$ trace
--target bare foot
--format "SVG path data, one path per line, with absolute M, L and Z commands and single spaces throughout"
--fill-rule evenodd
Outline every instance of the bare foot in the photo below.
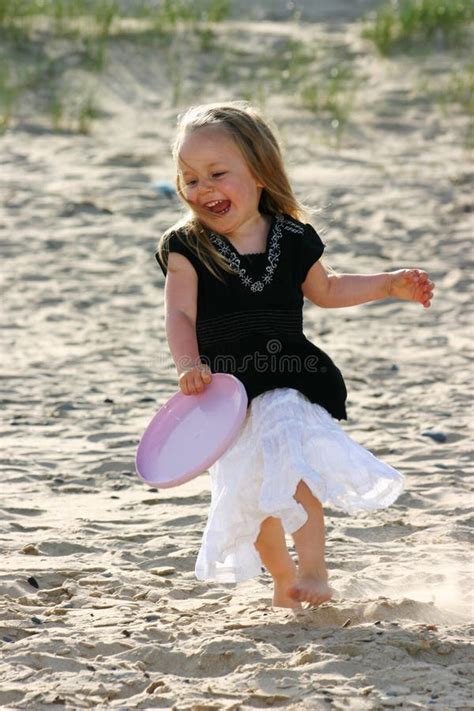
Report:
M 288 597 L 299 602 L 308 602 L 312 606 L 317 606 L 331 599 L 333 592 L 327 581 L 317 577 L 306 576 L 304 577 L 299 577 L 295 583 L 287 591 Z
M 286 590 L 279 591 L 275 589 L 272 601 L 272 607 L 280 607 L 296 609 L 303 610 L 301 603 L 291 598 L 286 592 Z
M 288 595 L 288 588 L 296 583 L 296 572 L 288 578 L 274 579 L 274 592 L 272 602 L 272 607 L 282 607 L 296 609 L 302 609 L 301 603 Z

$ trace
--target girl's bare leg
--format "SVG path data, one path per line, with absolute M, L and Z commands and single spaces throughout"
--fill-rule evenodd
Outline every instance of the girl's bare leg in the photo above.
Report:
M 273 606 L 301 609 L 301 604 L 288 595 L 288 589 L 296 583 L 296 566 L 287 549 L 284 532 L 280 519 L 273 517 L 268 517 L 262 522 L 259 535 L 255 543 L 256 548 L 264 565 L 272 575 L 274 582 Z
M 331 589 L 328 584 L 328 576 L 325 561 L 325 537 L 323 509 L 319 500 L 314 497 L 309 488 L 304 482 L 300 480 L 294 498 L 302 504 L 308 515 L 308 521 L 292 535 L 298 556 L 298 567 L 297 580 L 288 590 L 289 597 L 300 602 L 306 601 L 314 607 L 331 598 Z

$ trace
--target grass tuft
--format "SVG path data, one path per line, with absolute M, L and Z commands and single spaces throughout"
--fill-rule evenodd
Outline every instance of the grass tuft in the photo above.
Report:
M 106 62 L 107 47 L 104 39 L 100 37 L 99 38 L 91 37 L 85 37 L 83 44 L 82 64 L 84 68 L 93 71 L 99 72 L 104 69 Z
M 271 65 L 271 74 L 274 82 L 275 80 L 281 89 L 285 89 L 293 87 L 297 85 L 307 77 L 311 67 L 316 58 L 316 53 L 314 49 L 303 42 L 289 37 L 278 49 L 276 56 L 273 59 Z
M 92 121 L 98 117 L 100 112 L 93 93 L 89 93 L 82 97 L 78 105 L 77 120 L 77 129 L 79 133 L 86 134 L 90 133 Z
M 59 93 L 54 93 L 50 99 L 48 108 L 51 121 L 52 128 L 56 131 L 60 130 L 63 126 L 64 115 L 65 113 L 65 108 L 64 101 L 62 97 Z
M 439 105 L 445 116 L 449 115 L 453 108 L 459 108 L 468 119 L 465 144 L 470 149 L 474 148 L 474 54 L 462 69 L 455 71 L 446 83 L 437 86 L 434 95 Z
M 381 55 L 388 56 L 394 51 L 429 45 L 436 41 L 437 45 L 449 47 L 459 42 L 464 38 L 468 24 L 474 19 L 474 0 L 394 0 L 393 2 L 378 9 L 372 19 L 363 30 L 363 36 L 373 42 Z
M 6 132 L 11 123 L 15 104 L 20 93 L 19 87 L 14 83 L 9 65 L 3 61 L 0 65 L 0 133 Z
M 191 26 L 195 28 L 202 25 L 218 23 L 227 19 L 230 13 L 230 0 L 163 0 L 157 8 L 146 5 L 141 9 L 141 16 L 151 21 L 157 33 L 163 35 L 167 35 L 174 32 L 180 26 Z
M 346 65 L 335 65 L 329 71 L 327 77 L 318 81 L 312 80 L 304 84 L 301 89 L 301 98 L 303 106 L 324 119 L 328 120 L 331 130 L 339 142 L 347 125 L 354 105 L 355 95 L 359 82 L 356 78 L 351 68 Z

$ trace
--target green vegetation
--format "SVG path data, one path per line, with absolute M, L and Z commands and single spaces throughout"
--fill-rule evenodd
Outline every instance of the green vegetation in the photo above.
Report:
M 360 80 L 356 79 L 352 69 L 346 65 L 332 66 L 326 77 L 318 81 L 313 80 L 303 85 L 301 95 L 303 105 L 314 113 L 328 118 L 330 126 L 339 142 L 348 122 L 353 107 L 356 91 Z
M 58 93 L 52 96 L 49 103 L 49 113 L 51 120 L 51 124 L 54 130 L 58 131 L 63 127 L 65 108 L 65 103 L 61 95 Z
M 62 89 L 69 84 L 66 78 L 71 70 L 87 75 L 104 71 L 112 47 L 139 39 L 142 47 L 149 48 L 166 68 L 167 92 L 172 105 L 194 100 L 201 95 L 205 84 L 240 85 L 246 98 L 263 106 L 268 95 L 275 93 L 286 95 L 316 115 L 322 128 L 339 139 L 348 123 L 355 89 L 352 72 L 330 60 L 329 68 L 321 67 L 319 55 L 311 44 L 289 37 L 277 37 L 271 48 L 240 49 L 229 34 L 224 45 L 214 30 L 214 24 L 226 20 L 230 11 L 230 0 L 162 0 L 158 3 L 146 0 L 135 6 L 134 12 L 121 10 L 117 0 L 25 0 L 21 4 L 14 0 L 0 0 L 0 38 L 10 45 L 10 62 L 24 68 L 25 78 L 14 80 L 12 72 L 0 88 L 1 130 L 11 125 L 18 99 L 27 92 L 36 104 L 37 114 L 48 116 L 53 130 L 89 131 L 97 114 L 95 103 L 86 96 L 68 94 Z M 199 84 L 188 79 L 197 70 L 200 76 Z M 329 78 L 316 81 L 319 76 Z
M 49 115 L 53 130 L 65 129 L 88 133 L 98 112 L 91 94 L 77 95 L 75 104 L 62 90 L 64 76 L 70 70 L 99 73 L 106 68 L 108 51 L 113 42 L 129 39 L 153 38 L 160 43 L 158 49 L 164 52 L 173 78 L 172 94 L 174 104 L 179 102 L 182 91 L 182 68 L 175 52 L 166 49 L 178 36 L 187 33 L 200 52 L 212 52 L 215 41 L 212 25 L 227 18 L 230 8 L 230 0 L 162 0 L 158 5 L 150 0 L 145 0 L 132 10 L 122 10 L 117 0 L 0 0 L 0 38 L 2 62 L 0 66 L 0 133 L 9 127 L 22 97 L 26 94 L 33 101 L 37 113 Z
M 152 20 L 157 30 L 163 33 L 173 31 L 181 24 L 199 25 L 203 23 L 217 23 L 227 19 L 230 11 L 230 0 L 199 0 L 195 1 L 191 0 L 163 0 L 157 8 L 148 6 L 142 7 L 140 14 L 142 18 L 147 18 Z
M 372 41 L 383 56 L 387 56 L 396 51 L 425 46 L 434 42 L 445 47 L 449 47 L 463 40 L 468 25 L 474 18 L 474 0 L 398 0 L 378 9 L 370 23 L 364 28 L 363 36 Z
M 89 37 L 85 37 L 83 41 L 83 48 L 81 60 L 84 68 L 92 71 L 99 72 L 103 70 L 106 63 L 107 49 L 105 40 L 101 38 L 97 39 Z
M 474 0 L 394 0 L 388 4 L 381 7 L 364 27 L 362 32 L 363 36 L 373 42 L 379 54 L 388 57 L 403 53 L 410 55 L 419 62 L 418 92 L 441 108 L 445 116 L 454 109 L 460 110 L 468 119 L 468 135 L 466 143 L 468 147 L 474 147 L 474 61 L 472 57 L 466 61 L 466 48 L 474 33 Z M 424 66 L 424 61 L 435 53 L 442 51 L 451 51 L 452 59 L 449 70 L 437 79 L 434 86 L 429 68 Z
M 10 68 L 8 64 L 4 62 L 0 64 L 0 132 L 5 131 L 9 126 L 11 122 L 14 108 L 19 91 L 12 78 Z
M 112 23 L 118 12 L 118 5 L 116 0 L 20 0 L 0 0 L 0 27 L 27 34 L 31 33 L 40 20 L 47 20 L 56 36 L 67 36 L 72 37 L 80 34 L 82 21 L 86 20 L 89 27 L 88 32 L 92 29 L 98 36 L 105 37 L 109 35 Z
M 239 96 L 265 108 L 269 98 L 277 94 L 312 115 L 315 128 L 339 144 L 350 123 L 362 78 L 357 68 L 357 58 L 346 45 L 321 44 L 292 36 L 294 32 L 266 34 L 252 44 L 242 41 L 241 32 L 230 24 L 217 34 L 215 24 L 229 18 L 231 0 L 141 0 L 133 5 L 115 0 L 0 0 L 0 134 L 26 115 L 48 121 L 52 129 L 89 133 L 100 111 L 94 96 L 99 96 L 100 73 L 107 70 L 109 56 L 137 57 L 142 62 L 149 62 L 150 77 L 156 77 L 165 100 L 176 106 L 193 102 L 219 91 L 240 87 Z M 424 51 L 448 46 L 456 40 L 456 59 L 439 79 L 435 88 L 430 88 L 431 76 L 424 68 L 419 54 L 415 54 L 423 93 L 428 100 L 441 106 L 445 112 L 453 108 L 470 116 L 472 132 L 474 60 L 466 63 L 461 41 L 473 16 L 474 0 L 394 0 L 377 11 L 364 31 L 383 55 L 423 45 Z
M 331 139 L 336 138 L 337 146 L 349 124 L 356 93 L 362 79 L 357 75 L 350 56 L 342 61 L 340 48 L 337 54 L 330 48 L 323 50 L 303 41 L 290 37 L 283 40 L 279 39 L 266 55 L 272 59 L 260 61 L 258 54 L 249 56 L 242 53 L 227 54 L 219 69 L 219 81 L 244 84 L 243 98 L 264 109 L 268 98 L 274 94 L 283 94 L 293 103 L 313 113 L 317 124 Z
M 317 54 L 315 50 L 299 40 L 288 38 L 278 47 L 269 65 L 269 80 L 277 82 L 279 90 L 290 89 L 299 85 L 302 81 L 306 80 L 317 58 Z
M 90 132 L 91 121 L 99 116 L 99 109 L 96 103 L 94 95 L 91 93 L 87 93 L 81 97 L 78 103 L 76 113 L 77 111 L 77 129 L 79 133 L 86 134 Z
M 92 121 L 100 115 L 100 110 L 93 91 L 83 88 L 73 95 L 70 91 L 59 90 L 51 96 L 48 106 L 48 111 L 50 118 L 52 128 L 57 131 L 65 131 L 86 134 L 90 133 Z
M 153 3 L 145 3 L 131 11 L 121 10 L 117 0 L 20 0 L 0 0 L 0 28 L 21 28 L 28 32 L 32 31 L 39 18 L 51 22 L 55 36 L 73 36 L 84 33 L 84 23 L 88 33 L 94 33 L 102 38 L 110 36 L 112 25 L 128 18 L 136 18 L 151 22 L 157 31 L 163 33 L 173 31 L 181 24 L 219 23 L 228 17 L 230 9 L 230 0 L 163 0 L 157 5 Z
M 449 102 L 459 105 L 462 109 L 472 117 L 474 117 L 474 55 L 470 59 L 463 71 L 455 72 L 445 92 Z
M 471 56 L 466 65 L 461 69 L 454 71 L 447 81 L 439 82 L 433 92 L 435 99 L 446 117 L 453 109 L 460 109 L 468 118 L 468 123 L 465 144 L 470 149 L 474 148 L 474 56 Z

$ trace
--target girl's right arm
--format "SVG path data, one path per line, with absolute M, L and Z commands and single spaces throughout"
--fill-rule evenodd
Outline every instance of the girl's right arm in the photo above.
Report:
M 197 299 L 198 287 L 198 277 L 194 268 L 185 256 L 171 251 L 168 258 L 168 266 L 165 284 L 165 323 L 167 337 L 171 353 L 177 369 L 180 389 L 186 395 L 200 393 L 213 377 L 208 367 L 201 363 L 196 334 Z

